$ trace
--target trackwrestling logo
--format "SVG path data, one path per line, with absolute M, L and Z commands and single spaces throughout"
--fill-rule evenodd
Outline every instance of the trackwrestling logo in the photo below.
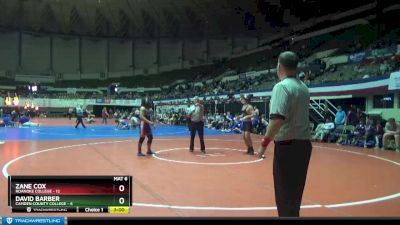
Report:
M 43 224 L 60 225 L 64 225 L 64 218 L 62 217 L 3 217 L 2 220 L 3 224 L 14 225 L 21 225 L 19 224 L 26 225 L 32 225 Z

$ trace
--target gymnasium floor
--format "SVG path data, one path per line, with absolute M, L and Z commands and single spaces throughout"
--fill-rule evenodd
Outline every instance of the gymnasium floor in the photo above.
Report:
M 42 126 L 34 128 L 0 128 L 0 137 L 7 142 L 0 146 L 0 166 L 2 170 L 0 181 L 0 215 L 11 215 L 7 202 L 7 175 L 132 175 L 134 180 L 133 185 L 133 199 L 134 205 L 126 216 L 155 216 L 188 217 L 196 216 L 261 217 L 276 217 L 277 213 L 274 200 L 274 192 L 272 174 L 273 143 L 268 149 L 267 158 L 263 160 L 243 154 L 245 148 L 240 135 L 229 135 L 215 130 L 206 130 L 206 155 L 200 154 L 198 147 L 199 142 L 196 137 L 195 153 L 188 152 L 189 138 L 187 128 L 174 126 L 158 126 L 154 131 L 153 149 L 158 155 L 139 158 L 136 155 L 138 131 L 116 131 L 111 120 L 109 126 L 97 125 L 87 125 L 87 129 L 73 127 L 74 120 L 62 119 L 39 119 Z M 309 168 L 308 178 L 302 204 L 301 216 L 308 217 L 396 217 L 400 216 L 400 154 L 392 151 L 382 151 L 329 144 L 313 143 L 313 152 Z M 260 136 L 253 136 L 254 146 L 259 146 Z M 71 214 L 71 216 L 101 216 L 98 214 Z

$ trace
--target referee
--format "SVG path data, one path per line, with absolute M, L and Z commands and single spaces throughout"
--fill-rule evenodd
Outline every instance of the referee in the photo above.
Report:
M 204 107 L 200 102 L 199 98 L 195 96 L 194 100 L 194 104 L 195 103 L 191 108 L 189 115 L 190 121 L 190 132 L 191 136 L 190 141 L 190 149 L 189 147 L 190 152 L 194 152 L 194 141 L 196 133 L 197 132 L 199 136 L 200 142 L 201 152 L 205 154 L 206 153 L 205 149 L 204 138 Z
M 310 140 L 309 123 L 309 106 L 310 98 L 308 89 L 305 84 L 296 78 L 297 65 L 299 60 L 296 54 L 287 50 L 279 55 L 277 67 L 277 74 L 280 82 L 275 85 L 273 89 L 270 105 L 270 122 L 265 136 L 262 141 L 259 151 L 260 158 L 265 151 L 270 141 L 274 140 L 275 144 L 273 166 L 273 171 L 275 195 L 275 199 L 279 217 L 298 217 L 310 159 L 312 148 Z
M 76 124 L 75 128 L 77 128 L 80 123 L 84 128 L 86 128 L 85 124 L 83 122 L 84 113 L 83 112 L 83 106 L 78 106 L 76 109 L 76 113 L 77 117 Z

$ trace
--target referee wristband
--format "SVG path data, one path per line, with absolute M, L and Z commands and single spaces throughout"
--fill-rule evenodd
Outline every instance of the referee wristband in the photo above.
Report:
M 265 137 L 263 138 L 261 143 L 262 147 L 267 147 L 272 140 L 269 138 Z

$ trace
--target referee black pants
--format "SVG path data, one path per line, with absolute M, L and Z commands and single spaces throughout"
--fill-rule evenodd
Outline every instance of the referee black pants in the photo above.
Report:
M 194 148 L 194 141 L 196 133 L 197 132 L 199 136 L 201 148 L 201 150 L 205 150 L 204 137 L 204 122 L 200 121 L 201 122 L 193 122 L 193 120 L 190 124 L 190 132 L 191 136 L 190 143 L 190 150 L 193 150 Z
M 77 128 L 79 124 L 82 124 L 83 127 L 86 128 L 83 122 L 83 117 L 79 117 L 78 115 L 77 119 L 76 123 L 77 121 L 75 128 Z
M 273 166 L 274 187 L 275 191 L 275 198 L 279 217 L 299 217 L 300 207 L 308 169 L 309 161 L 311 156 L 312 148 L 311 142 L 308 140 L 292 140 L 290 141 L 275 142 Z

